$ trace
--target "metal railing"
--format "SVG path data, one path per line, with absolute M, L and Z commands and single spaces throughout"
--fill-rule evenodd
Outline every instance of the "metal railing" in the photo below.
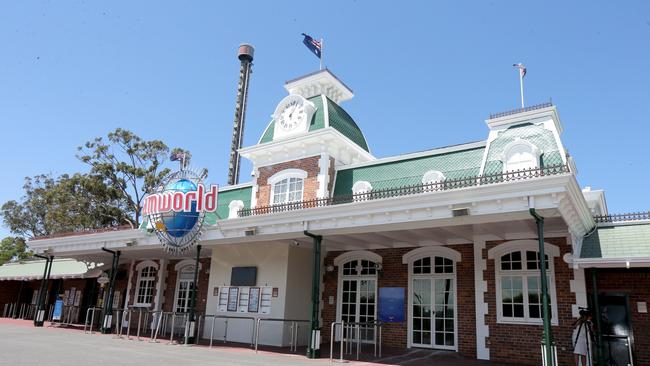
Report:
M 356 202 L 375 200 L 441 191 L 445 191 L 478 186 L 533 179 L 546 176 L 562 175 L 570 172 L 569 166 L 564 164 L 543 167 L 518 170 L 499 173 L 480 175 L 421 184 L 407 185 L 391 188 L 378 189 L 367 192 L 347 195 L 341 195 L 325 198 L 258 207 L 250 209 L 243 209 L 238 212 L 239 217 L 244 217 L 284 212 Z
M 537 110 L 553 106 L 553 104 L 550 100 L 549 102 L 542 103 L 522 108 L 506 111 L 505 112 L 493 113 L 489 115 L 489 119 L 493 119 L 516 114 L 530 111 Z
M 297 352 L 298 328 L 298 323 L 310 323 L 310 320 L 294 319 L 270 318 L 257 318 L 254 333 L 255 345 L 254 349 L 257 354 L 258 349 L 260 329 L 261 322 L 279 322 L 284 323 L 288 322 L 291 323 L 290 327 L 291 331 L 290 340 L 290 352 Z
M 217 315 L 207 314 L 198 317 L 204 319 L 207 321 L 208 317 L 212 319 L 211 323 L 210 340 L 209 344 L 210 348 L 213 346 L 215 324 L 217 319 L 224 319 L 224 331 L 223 342 L 226 343 L 227 341 L 229 325 L 229 320 L 233 319 L 251 321 L 252 323 L 252 334 L 251 339 L 250 346 L 253 347 L 255 343 L 256 325 L 257 318 L 253 317 L 245 317 L 222 315 Z
M 95 321 L 97 311 L 101 312 L 103 308 L 95 307 L 91 307 L 87 309 L 84 324 L 84 333 L 94 333 L 93 328 Z M 99 320 L 98 320 L 97 324 L 100 324 Z
M 340 339 L 341 345 L 341 351 L 339 363 L 344 361 L 344 354 L 353 354 L 355 344 L 356 342 L 356 359 L 359 360 L 362 346 L 363 343 L 367 343 L 368 339 L 362 340 L 362 330 L 366 334 L 371 328 L 373 331 L 372 341 L 374 348 L 373 356 L 381 358 L 382 350 L 382 329 L 383 323 L 379 321 L 367 322 L 345 322 L 334 322 L 331 324 L 330 343 L 330 361 L 333 362 L 333 351 L 334 341 L 336 337 L 336 325 L 341 325 L 341 335 Z
M 650 220 L 650 211 L 645 212 L 639 212 L 616 214 L 602 215 L 598 215 L 594 216 L 594 220 L 598 223 L 611 223 L 618 222 L 635 221 Z
M 336 326 L 340 324 L 340 331 L 341 329 L 340 338 L 340 358 L 337 362 L 344 362 L 344 337 L 345 321 L 335 322 L 331 323 L 330 336 L 330 362 L 334 362 L 334 344 L 336 336 Z

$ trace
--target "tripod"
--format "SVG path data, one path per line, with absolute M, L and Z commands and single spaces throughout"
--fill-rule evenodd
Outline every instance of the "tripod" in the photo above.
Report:
M 590 345 L 590 341 L 594 339 L 594 336 L 592 332 L 592 327 L 591 321 L 586 319 L 580 318 L 574 324 L 574 329 L 577 324 L 578 326 L 577 331 L 574 342 L 573 347 L 575 351 L 576 347 L 581 340 L 581 334 L 585 334 L 584 338 L 586 342 L 586 355 L 585 357 L 587 365 L 581 365 L 584 366 L 592 366 L 591 354 Z

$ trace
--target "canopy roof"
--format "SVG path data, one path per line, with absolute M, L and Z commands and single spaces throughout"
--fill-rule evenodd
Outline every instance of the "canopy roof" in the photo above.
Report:
M 0 267 L 0 280 L 35 280 L 42 279 L 45 268 L 46 260 L 34 260 L 36 261 L 6 263 Z M 101 270 L 89 270 L 85 263 L 77 261 L 73 259 L 55 259 L 52 264 L 50 275 L 50 279 L 65 278 L 93 278 L 97 277 L 101 274 Z
M 650 258 L 650 221 L 642 221 L 640 222 L 617 223 L 604 226 L 600 226 L 590 235 L 584 239 L 580 256 L 581 259 L 616 259 L 629 260 L 637 258 Z

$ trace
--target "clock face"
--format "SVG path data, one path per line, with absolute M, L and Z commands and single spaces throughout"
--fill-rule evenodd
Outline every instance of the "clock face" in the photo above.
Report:
M 303 124 L 306 118 L 306 114 L 304 106 L 304 102 L 300 99 L 296 98 L 290 100 L 284 105 L 280 111 L 279 116 L 279 123 L 282 128 L 288 131 L 295 129 L 299 125 Z

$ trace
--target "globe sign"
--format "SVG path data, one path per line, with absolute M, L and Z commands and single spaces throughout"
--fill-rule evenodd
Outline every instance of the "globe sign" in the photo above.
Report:
M 217 202 L 218 186 L 212 185 L 207 189 L 203 184 L 201 175 L 192 170 L 183 169 L 167 176 L 159 187 L 144 199 L 142 214 L 149 219 L 149 226 L 153 228 L 164 248 L 169 252 L 175 254 L 183 254 L 192 247 L 199 239 L 202 232 L 204 218 L 206 212 L 215 212 L 217 208 Z

